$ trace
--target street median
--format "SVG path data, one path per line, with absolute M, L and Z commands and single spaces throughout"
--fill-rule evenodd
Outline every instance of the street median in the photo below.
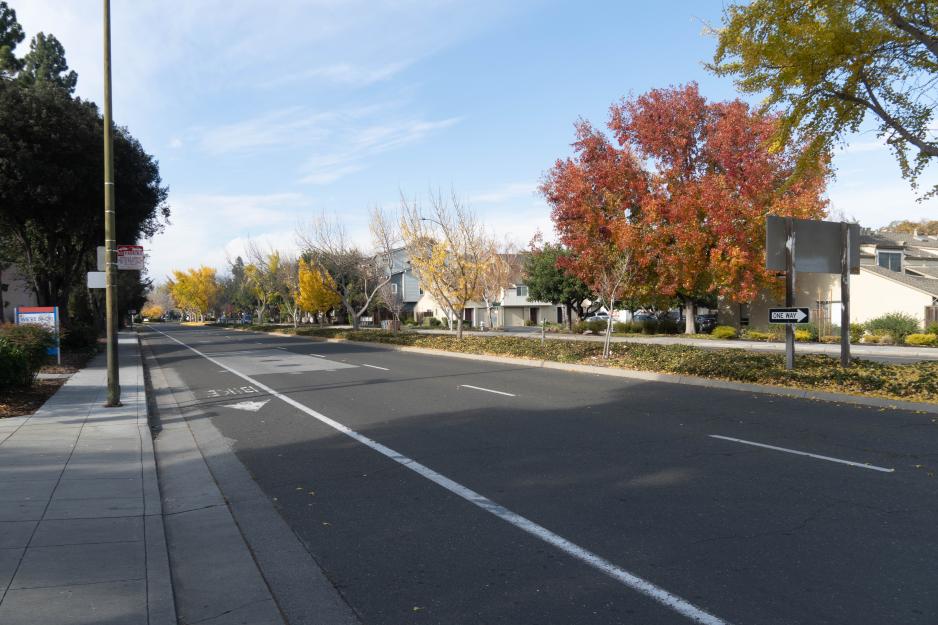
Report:
M 831 394 L 876 398 L 887 402 L 866 402 L 875 405 L 902 405 L 903 408 L 933 411 L 938 400 L 938 361 L 906 364 L 884 363 L 858 359 L 847 369 L 841 368 L 836 358 L 818 354 L 798 355 L 794 371 L 785 369 L 784 355 L 735 349 L 703 349 L 687 345 L 613 344 L 610 359 L 601 358 L 602 344 L 592 342 L 540 341 L 507 336 L 465 336 L 460 340 L 453 336 L 420 334 L 405 332 L 394 334 L 373 330 L 271 326 L 251 326 L 244 329 L 320 339 L 338 339 L 467 355 L 506 357 L 529 362 L 536 365 L 640 378 L 734 388 L 740 385 L 714 384 L 710 381 L 742 383 L 746 390 L 756 391 L 782 388 L 815 393 L 785 393 L 799 396 L 838 401 L 842 399 Z M 662 375 L 631 375 L 640 372 Z

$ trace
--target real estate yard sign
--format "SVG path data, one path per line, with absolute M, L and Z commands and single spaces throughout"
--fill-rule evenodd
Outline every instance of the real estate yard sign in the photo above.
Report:
M 53 333 L 55 340 L 55 346 L 49 348 L 49 355 L 56 355 L 58 364 L 61 364 L 60 333 L 59 312 L 58 307 L 19 307 L 14 309 L 14 315 L 16 324 L 30 324 L 43 326 Z

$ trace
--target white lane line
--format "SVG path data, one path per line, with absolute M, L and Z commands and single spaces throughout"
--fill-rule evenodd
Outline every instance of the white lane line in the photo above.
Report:
M 324 355 L 312 353 L 308 354 L 308 355 L 320 358 L 326 358 L 326 356 Z
M 864 463 L 860 463 L 831 457 L 797 450 L 765 444 L 736 438 L 719 435 L 708 435 L 710 437 L 773 450 L 834 462 L 851 466 L 883 472 L 890 473 L 894 472 L 895 468 L 886 468 Z
M 366 367 L 385 371 L 389 371 L 389 369 L 387 368 L 363 363 L 362 366 Z
M 487 392 L 507 396 L 514 397 L 517 395 L 509 393 L 496 390 L 488 389 L 486 388 L 462 384 L 461 387 Z
M 650 598 L 701 625 L 730 625 L 725 621 L 705 611 L 691 603 L 587 550 L 491 500 L 402 454 L 355 431 L 341 423 L 332 419 L 217 361 L 175 338 L 157 330 L 161 334 L 221 367 L 226 369 L 258 388 L 420 475 L 470 503 L 486 511 L 618 581 L 624 585 Z

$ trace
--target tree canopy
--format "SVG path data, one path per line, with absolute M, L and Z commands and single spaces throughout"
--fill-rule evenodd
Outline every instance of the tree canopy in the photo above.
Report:
M 690 311 L 694 302 L 716 294 L 738 301 L 749 301 L 771 278 L 764 268 L 765 215 L 771 214 L 810 218 L 822 217 L 827 203 L 822 199 L 827 171 L 823 161 L 797 175 L 795 165 L 805 148 L 797 143 L 772 147 L 771 141 L 777 125 L 775 118 L 754 112 L 742 101 L 707 103 L 694 83 L 683 87 L 656 90 L 612 105 L 609 126 L 617 144 L 583 120 L 577 125 L 576 158 L 559 160 L 549 172 L 541 189 L 552 208 L 552 218 L 562 243 L 571 249 L 571 257 L 558 261 L 604 298 L 616 300 L 602 291 L 618 283 L 613 267 L 630 272 L 629 286 L 621 291 L 622 298 L 679 297 Z M 688 329 L 692 332 L 693 314 L 688 315 Z M 632 267 L 621 265 L 627 255 Z
M 808 144 L 803 163 L 813 164 L 823 151 L 850 132 L 857 131 L 868 113 L 877 119 L 880 133 L 895 153 L 903 175 L 914 185 L 930 161 L 938 156 L 938 138 L 934 126 L 934 112 L 938 99 L 935 84 L 938 67 L 938 22 L 934 0 L 819 0 L 811 2 L 792 2 L 788 0 L 757 0 L 745 5 L 731 5 L 726 9 L 723 27 L 718 31 L 719 43 L 711 69 L 720 75 L 735 76 L 737 86 L 744 92 L 766 94 L 766 104 L 782 113 L 775 135 L 782 145 L 795 135 L 805 138 Z M 938 192 L 936 185 L 928 195 Z
M 524 266 L 525 284 L 528 288 L 530 299 L 564 305 L 567 309 L 568 324 L 572 324 L 571 309 L 576 311 L 580 318 L 584 318 L 587 313 L 586 300 L 593 301 L 597 298 L 588 286 L 577 276 L 563 269 L 562 265 L 569 264 L 570 250 L 559 244 L 545 243 L 538 248 L 536 240 L 532 245 L 532 251 L 524 257 Z
M 96 246 L 103 243 L 103 121 L 94 103 L 71 96 L 77 76 L 68 69 L 63 47 L 52 35 L 38 34 L 24 58 L 11 64 L 0 51 L 0 154 L 0 228 L 6 235 L 7 253 L 27 277 L 41 305 L 59 305 L 64 310 L 74 289 L 83 286 L 85 272 L 95 267 Z M 114 134 L 114 151 L 118 242 L 130 244 L 159 232 L 168 218 L 167 189 L 162 183 L 157 162 L 125 128 L 117 127 Z M 0 1 L 0 48 L 10 51 L 23 38 L 13 10 Z

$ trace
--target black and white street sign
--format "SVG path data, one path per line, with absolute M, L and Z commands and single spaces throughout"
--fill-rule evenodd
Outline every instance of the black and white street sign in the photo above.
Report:
M 803 307 L 796 308 L 769 308 L 769 323 L 776 324 L 794 324 L 807 323 L 809 319 L 809 308 Z

